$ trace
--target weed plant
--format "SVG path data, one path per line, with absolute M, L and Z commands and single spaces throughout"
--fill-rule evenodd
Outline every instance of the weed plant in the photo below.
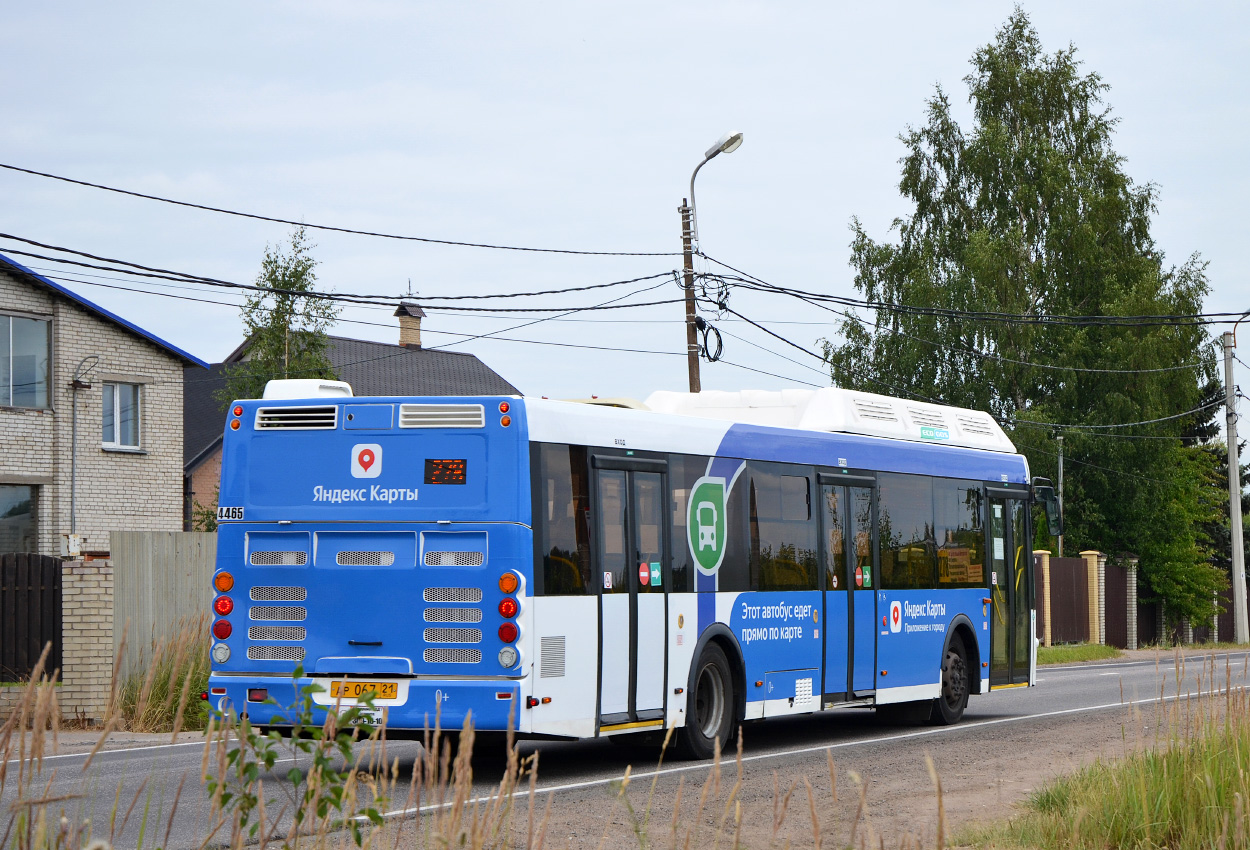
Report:
M 136 732 L 171 732 L 175 730 L 205 730 L 209 714 L 207 704 L 198 698 L 206 689 L 210 670 L 208 616 L 200 616 L 179 621 L 172 639 L 153 639 L 140 667 L 142 671 L 129 674 L 117 689 L 114 708 L 120 715 L 119 727 Z M 115 681 L 119 669 L 115 663 Z
M 1111 659 L 1119 657 L 1122 653 L 1117 647 L 1095 644 L 1067 644 L 1047 647 L 1039 646 L 1037 652 L 1037 661 L 1038 665 L 1049 664 L 1070 663 Z

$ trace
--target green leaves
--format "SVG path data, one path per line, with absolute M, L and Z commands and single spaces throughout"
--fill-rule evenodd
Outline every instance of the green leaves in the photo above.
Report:
M 971 127 L 961 128 L 941 87 L 927 102 L 924 124 L 906 129 L 899 189 L 911 206 L 910 214 L 893 221 L 894 240 L 875 241 L 859 219 L 852 219 L 851 261 L 856 289 L 881 306 L 872 319 L 850 314 L 824 349 L 835 385 L 986 410 L 1006 426 L 1035 474 L 1057 478 L 1058 434 L 1064 434 L 1066 549 L 1098 548 L 1111 554 L 1138 553 L 1143 577 L 1177 615 L 1201 616 L 1211 611 L 1210 590 L 1220 582 L 1208 563 L 1203 526 L 1210 477 L 1183 451 L 1179 437 L 1191 420 L 1120 429 L 1090 427 L 1156 419 L 1196 408 L 1204 386 L 1216 377 L 1204 328 L 1180 321 L 1055 323 L 1048 316 L 1183 316 L 1198 313 L 1209 288 L 1205 264 L 1195 254 L 1179 267 L 1166 268 L 1149 232 L 1157 192 L 1152 184 L 1134 184 L 1112 142 L 1116 121 L 1103 99 L 1109 89 L 1097 74 L 1084 71 L 1073 46 L 1048 55 L 1026 14 L 1018 7 L 991 42 L 974 53 L 966 83 L 974 114 Z
M 241 313 L 248 344 L 244 360 L 227 369 L 227 386 L 218 396 L 223 404 L 235 399 L 260 397 L 268 380 L 287 378 L 336 378 L 334 370 L 326 355 L 326 334 L 341 310 L 336 303 L 316 296 L 316 262 L 311 253 L 313 247 L 303 227 L 293 230 L 288 248 L 268 246 L 255 284 L 263 289 L 248 296 Z

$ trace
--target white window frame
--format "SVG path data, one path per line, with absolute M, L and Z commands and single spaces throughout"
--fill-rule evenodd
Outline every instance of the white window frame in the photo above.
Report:
M 113 441 L 104 439 L 104 411 L 102 406 L 102 448 L 106 450 L 137 452 L 142 450 L 142 430 L 143 384 L 124 381 L 103 381 L 104 393 L 112 395 Z M 129 444 L 120 442 L 121 427 L 117 415 L 120 408 L 119 388 L 124 386 L 133 387 L 135 391 L 135 402 L 134 426 L 135 443 Z

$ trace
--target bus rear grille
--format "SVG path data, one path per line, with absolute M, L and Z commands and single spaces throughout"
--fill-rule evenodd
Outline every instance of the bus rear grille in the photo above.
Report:
M 305 648 L 297 646 L 281 646 L 266 645 L 262 646 L 249 646 L 247 652 L 248 660 L 273 660 L 277 661 L 292 660 L 303 660 L 305 653 Z
M 318 430 L 333 429 L 337 426 L 337 406 L 323 406 L 258 408 L 254 424 L 256 429 Z
M 440 648 L 438 649 L 425 649 L 423 655 L 423 660 L 427 663 L 481 663 L 481 650 L 465 648 Z
M 256 566 L 304 566 L 307 562 L 307 552 L 301 551 L 266 551 L 250 553 L 250 564 Z
M 424 566 L 452 566 L 456 567 L 471 566 L 481 566 L 484 562 L 484 554 L 480 552 L 458 551 L 443 551 L 439 552 L 426 552 L 424 556 Z
M 478 588 L 454 587 L 429 587 L 424 590 L 423 598 L 425 602 L 444 603 L 477 603 L 482 601 L 482 590 Z
M 300 606 L 251 606 L 249 610 L 249 619 L 256 621 L 304 621 L 307 617 L 307 608 Z
M 483 428 L 485 424 L 484 406 L 479 404 L 400 404 L 399 428 Z
M 394 552 L 386 551 L 340 551 L 336 557 L 336 564 L 343 566 L 390 566 L 394 564 L 395 558 Z
M 305 601 L 307 597 L 307 589 L 303 587 L 289 586 L 255 586 L 250 591 L 250 599 L 254 601 L 277 601 L 286 602 Z
M 473 608 L 425 608 L 423 613 L 425 622 L 442 622 L 475 623 L 482 622 L 483 616 L 481 609 Z
M 482 630 L 473 628 L 435 628 L 425 628 L 423 638 L 426 643 L 482 643 Z
M 302 641 L 306 639 L 306 629 L 302 627 L 278 626 L 253 626 L 248 628 L 248 639 L 255 641 Z

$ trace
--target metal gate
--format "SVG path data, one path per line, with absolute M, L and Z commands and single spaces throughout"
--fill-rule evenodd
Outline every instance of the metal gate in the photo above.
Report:
M 19 682 L 29 679 L 45 646 L 51 642 L 51 649 L 45 664 L 45 673 L 61 668 L 62 561 L 54 557 L 23 553 L 0 554 L 0 681 Z

